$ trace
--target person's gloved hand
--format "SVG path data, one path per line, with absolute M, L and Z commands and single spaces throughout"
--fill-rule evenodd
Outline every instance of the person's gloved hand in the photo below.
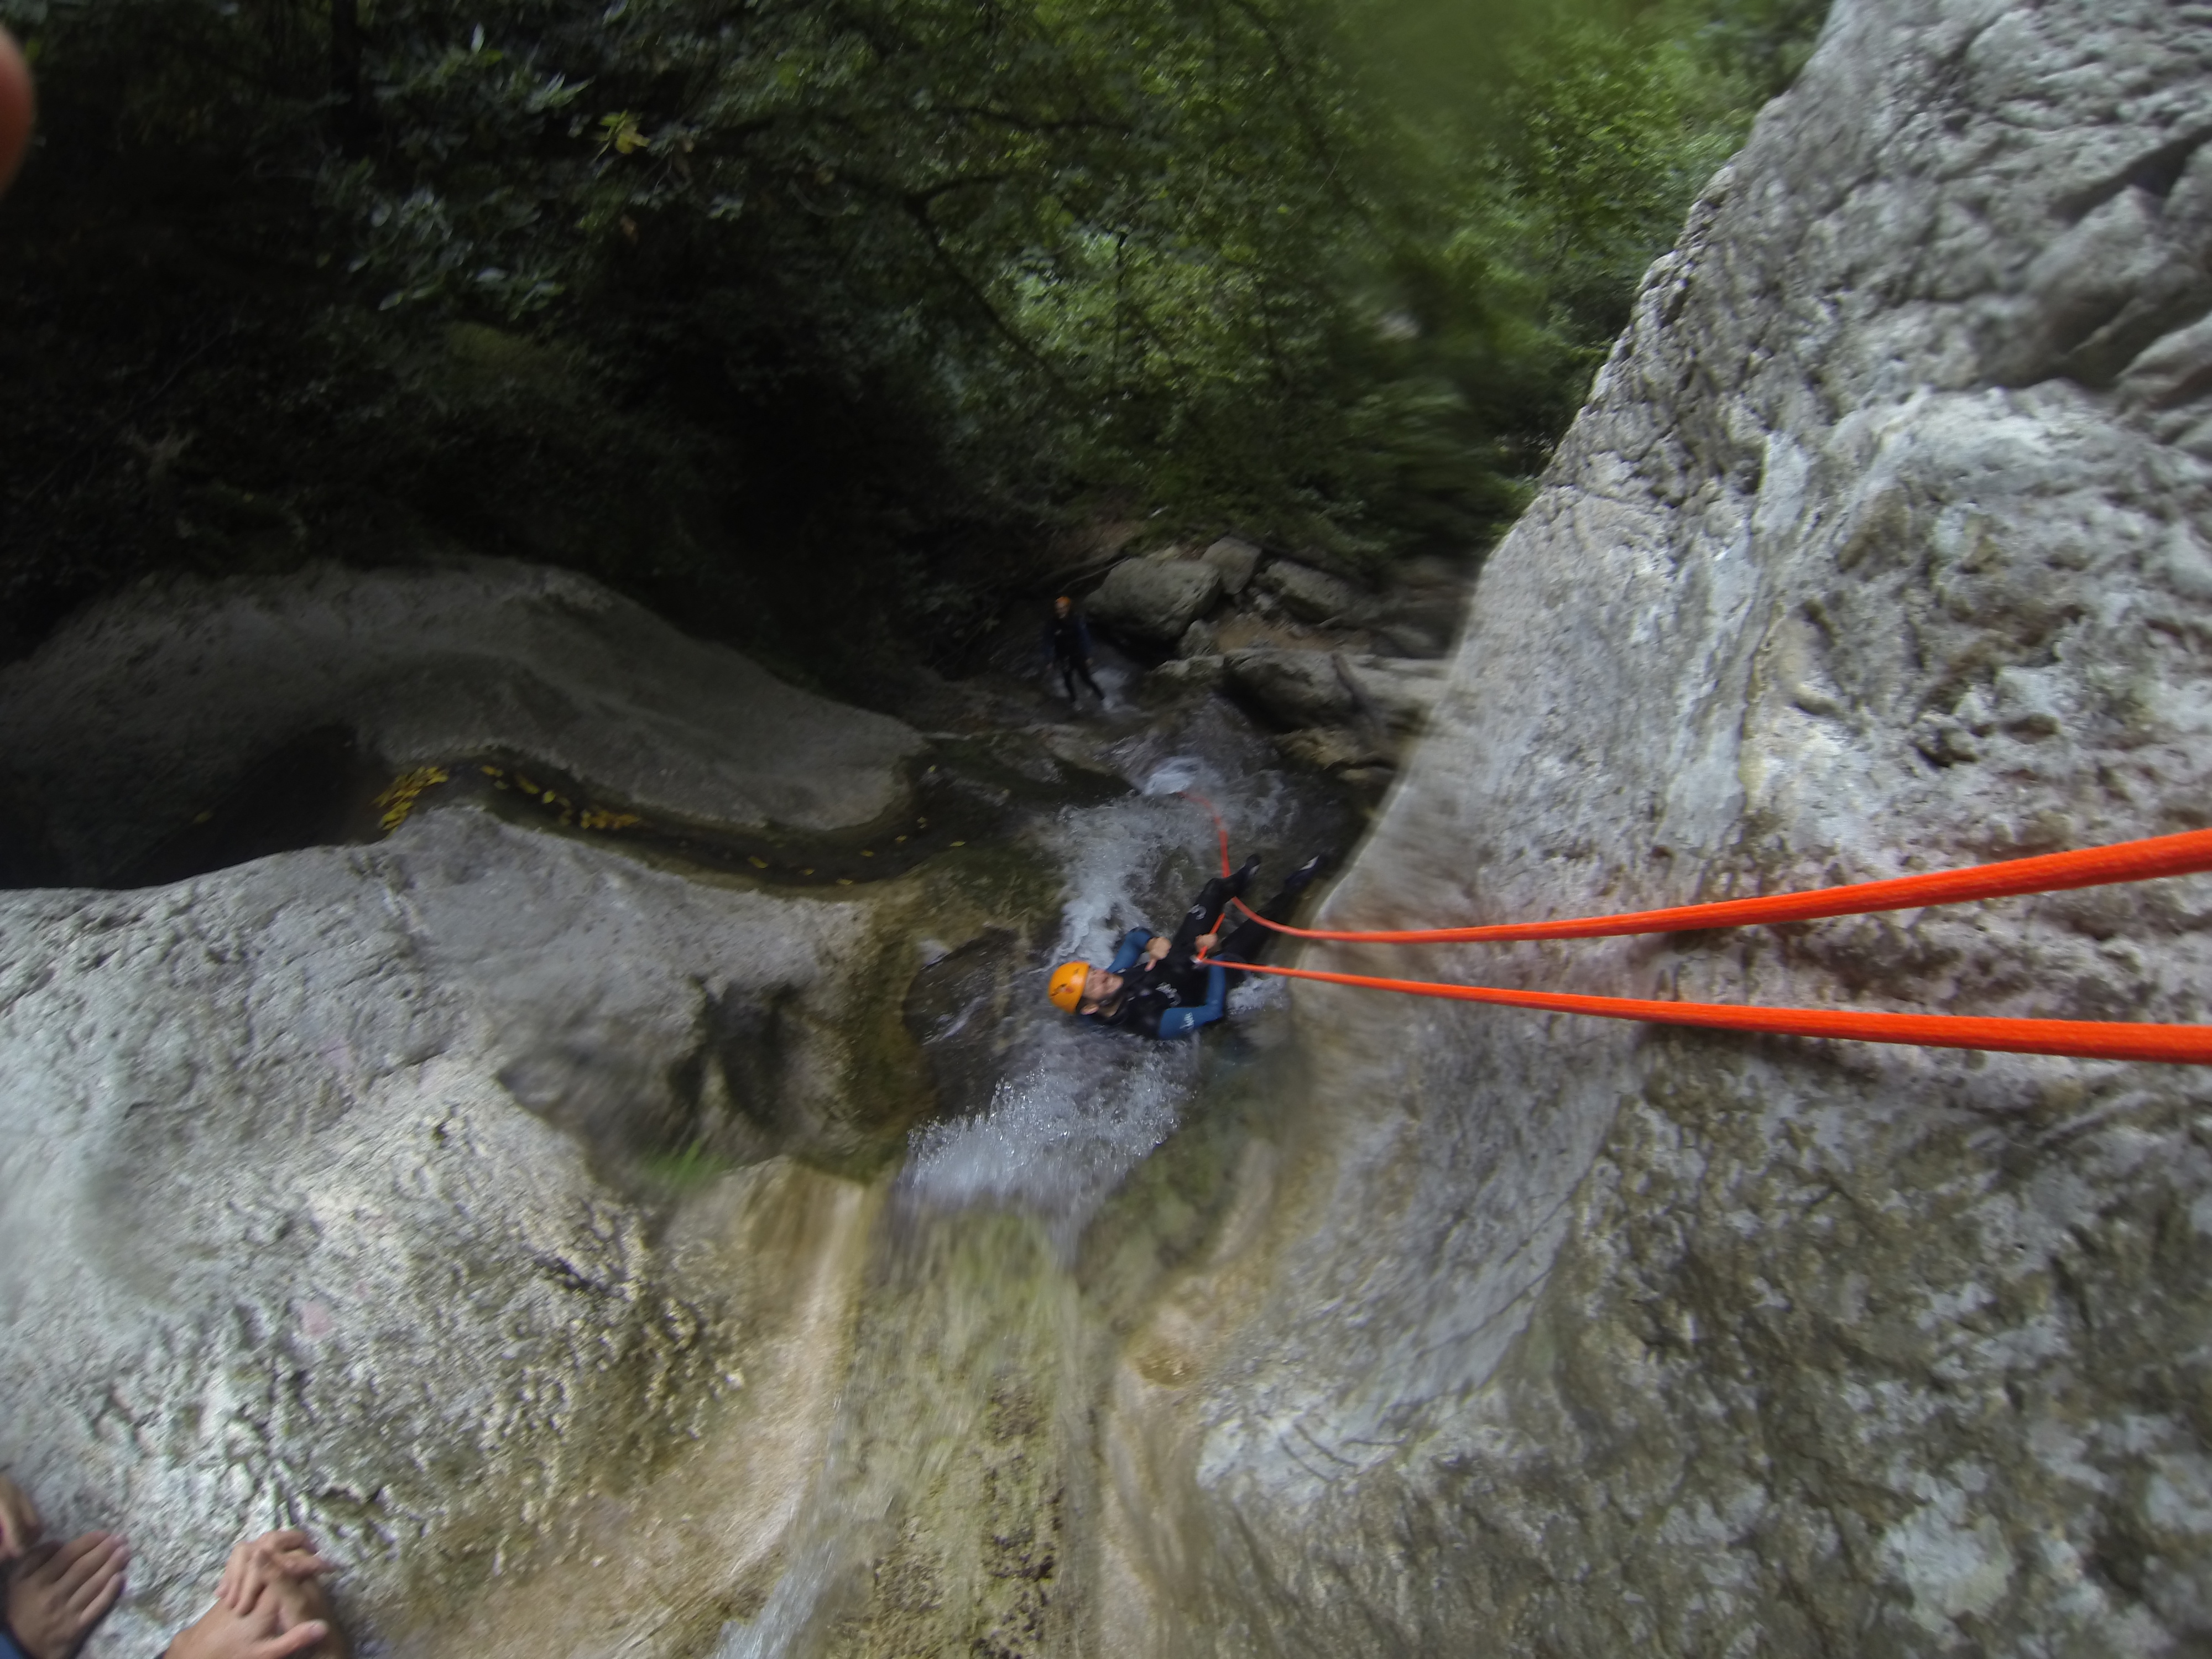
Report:
M 122 1535 L 93 1531 L 67 1543 L 38 1545 L 7 1569 L 6 1620 L 9 1632 L 30 1659 L 67 1659 L 122 1595 L 130 1551 Z
M 29 67 L 14 39 L 0 28 L 0 191 L 3 191 L 14 178 L 27 147 L 34 117 L 35 102 Z

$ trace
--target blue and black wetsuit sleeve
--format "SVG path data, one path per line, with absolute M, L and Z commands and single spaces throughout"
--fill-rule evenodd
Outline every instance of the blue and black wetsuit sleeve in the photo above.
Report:
M 1207 972 L 1207 995 L 1206 1002 L 1169 1008 L 1160 1015 L 1155 1035 L 1161 1038 L 1180 1037 L 1205 1024 L 1221 1019 L 1224 1016 L 1227 989 L 1227 973 L 1220 966 L 1209 966 Z
M 0 1620 L 0 1659 L 28 1659 L 27 1656 L 3 1620 Z

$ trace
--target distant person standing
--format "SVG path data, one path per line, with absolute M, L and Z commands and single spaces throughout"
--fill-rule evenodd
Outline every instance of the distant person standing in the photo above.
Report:
M 1075 683 L 1079 677 L 1103 706 L 1105 696 L 1091 672 L 1091 643 L 1085 622 L 1075 612 L 1071 597 L 1062 595 L 1054 601 L 1054 614 L 1045 629 L 1045 644 L 1063 683 L 1064 691 L 1072 706 L 1079 706 Z

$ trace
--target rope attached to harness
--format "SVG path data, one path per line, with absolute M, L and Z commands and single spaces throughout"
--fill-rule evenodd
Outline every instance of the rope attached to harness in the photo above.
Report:
M 2212 831 L 2197 831 L 1978 866 L 1767 896 L 1547 922 L 1424 930 L 1309 930 L 1277 923 L 1233 901 L 1246 915 L 1278 933 L 1302 939 L 1377 944 L 1439 944 L 1603 937 L 1815 920 L 2136 881 L 2212 871 Z M 1906 1014 L 1835 1009 L 1775 1008 L 1516 990 L 1237 963 L 1237 970 L 1450 1000 L 1624 1019 L 1769 1034 L 2103 1059 L 2212 1064 L 2212 1026 Z M 1210 800 L 1186 793 L 1215 818 L 1224 875 L 1230 874 L 1225 824 Z

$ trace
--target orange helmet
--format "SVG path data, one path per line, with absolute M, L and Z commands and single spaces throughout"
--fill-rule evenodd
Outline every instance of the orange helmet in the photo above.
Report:
M 1048 1000 L 1062 1012 L 1074 1013 L 1078 1010 L 1090 972 L 1089 964 L 1079 961 L 1071 961 L 1061 965 L 1052 973 L 1048 989 Z

